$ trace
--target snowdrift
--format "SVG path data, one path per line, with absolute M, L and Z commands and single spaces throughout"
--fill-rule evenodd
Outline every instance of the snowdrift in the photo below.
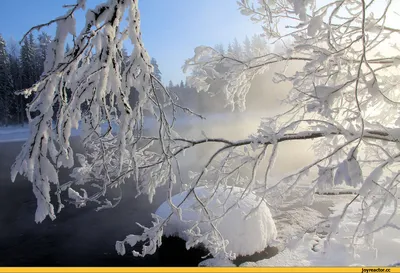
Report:
M 205 199 L 211 197 L 207 207 L 214 215 L 217 218 L 225 213 L 229 207 L 230 208 L 225 216 L 216 225 L 223 238 L 229 242 L 226 249 L 238 255 L 250 255 L 263 250 L 276 239 L 277 231 L 269 209 L 265 203 L 260 200 L 257 196 L 251 193 L 246 194 L 239 202 L 237 206 L 233 206 L 241 196 L 244 189 L 237 187 L 229 187 L 225 189 L 218 189 L 212 197 L 213 190 L 203 187 L 199 187 L 194 190 L 200 199 Z M 199 204 L 194 195 L 191 193 L 181 206 L 182 212 L 182 222 L 176 214 L 174 214 L 167 225 L 164 229 L 164 236 L 177 236 L 187 241 L 189 238 L 185 231 L 191 228 L 196 221 L 203 220 L 198 206 Z M 171 208 L 167 200 L 157 209 L 156 214 L 164 219 L 171 214 Z M 172 197 L 172 203 L 176 206 L 182 202 L 189 192 L 185 191 Z M 211 227 L 209 223 L 201 223 L 199 227 L 202 233 L 210 231 Z M 209 246 L 206 240 L 203 244 L 207 250 Z M 250 216 L 246 217 L 256 207 L 259 206 Z

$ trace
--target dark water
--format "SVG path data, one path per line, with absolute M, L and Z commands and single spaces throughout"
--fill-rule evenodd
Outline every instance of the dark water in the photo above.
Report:
M 34 222 L 34 216 L 36 208 L 36 200 L 32 192 L 31 185 L 24 177 L 19 176 L 13 184 L 10 179 L 10 168 L 23 143 L 0 143 L 0 266 L 55 266 L 59 265 L 72 266 L 151 266 L 159 265 L 157 254 L 146 258 L 135 258 L 131 255 L 119 256 L 115 251 L 115 241 L 124 239 L 127 234 L 138 234 L 142 231 L 135 223 L 149 224 L 150 218 L 150 213 L 155 211 L 164 198 L 165 192 L 159 191 L 151 205 L 145 196 L 134 199 L 136 191 L 132 182 L 124 185 L 124 197 L 120 204 L 114 209 L 95 212 L 93 205 L 78 209 L 68 204 L 54 221 L 47 219 L 39 225 Z M 64 171 L 60 173 L 61 181 L 68 181 L 68 172 Z
M 31 183 L 19 175 L 14 183 L 11 182 L 10 169 L 23 143 L 17 142 L 13 143 L 0 143 L 0 266 L 196 266 L 209 253 L 201 248 L 186 250 L 184 241 L 177 238 L 164 238 L 161 248 L 153 255 L 142 258 L 134 258 L 129 251 L 125 256 L 119 256 L 115 250 L 115 241 L 124 239 L 127 234 L 140 234 L 142 230 L 135 224 L 138 222 L 145 225 L 149 225 L 151 220 L 150 214 L 155 211 L 167 196 L 166 190 L 160 189 L 155 196 L 153 203 L 149 203 L 146 196 L 135 197 L 136 193 L 135 184 L 129 182 L 122 186 L 124 194 L 122 201 L 116 208 L 94 212 L 95 206 L 91 205 L 79 209 L 72 205 L 67 205 L 61 212 L 54 221 L 47 219 L 38 225 L 34 221 L 36 206 L 36 200 L 32 191 Z M 247 257 L 239 257 L 235 264 L 247 261 L 256 261 L 276 254 L 273 249 L 267 249 L 263 252 Z M 63 169 L 59 174 L 61 183 L 69 181 L 69 171 Z M 75 152 L 79 152 L 80 148 L 77 139 L 72 139 Z

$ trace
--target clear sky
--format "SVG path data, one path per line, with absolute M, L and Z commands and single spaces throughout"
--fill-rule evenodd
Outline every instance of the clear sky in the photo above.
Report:
M 149 54 L 157 59 L 165 84 L 170 80 L 176 83 L 185 78 L 181 68 L 185 60 L 192 56 L 194 47 L 201 45 L 208 45 L 213 46 L 219 43 L 227 44 L 236 37 L 240 42 L 247 34 L 250 38 L 254 33 L 261 33 L 261 27 L 251 22 L 249 18 L 240 14 L 235 0 L 140 0 L 139 4 L 141 9 L 142 29 L 144 43 L 148 50 Z M 46 22 L 65 13 L 65 9 L 61 5 L 75 3 L 75 0 L 21 0 L 5 1 L 1 0 L 1 7 L 3 11 L 0 17 L 0 32 L 7 41 L 12 37 L 16 40 L 21 39 L 22 35 L 34 25 Z M 104 0 L 87 0 L 87 8 L 92 7 Z M 77 16 L 77 28 L 83 24 L 83 16 Z M 56 27 L 42 29 L 52 35 Z

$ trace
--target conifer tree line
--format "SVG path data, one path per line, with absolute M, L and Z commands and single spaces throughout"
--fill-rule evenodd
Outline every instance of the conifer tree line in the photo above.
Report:
M 32 86 L 40 77 L 44 69 L 44 65 L 47 47 L 51 41 L 51 36 L 44 32 L 35 37 L 32 33 L 20 44 L 14 41 L 7 43 L 0 33 L 0 126 L 6 126 L 14 124 L 22 124 L 26 122 L 26 118 L 25 109 L 31 98 L 26 98 L 20 95 L 16 95 L 15 92 Z M 172 81 L 169 81 L 168 88 L 178 96 L 178 100 L 199 113 L 227 111 L 223 106 L 224 100 L 222 96 L 210 97 L 209 93 L 202 92 L 198 93 L 195 89 L 187 85 L 185 80 L 175 85 Z M 225 47 L 223 44 L 216 45 L 216 49 L 224 54 L 229 54 L 244 59 L 254 57 L 266 52 L 266 42 L 258 35 L 254 35 L 250 40 L 247 36 L 241 44 L 236 38 Z M 157 60 L 154 57 L 151 62 L 154 67 L 154 74 L 159 81 L 162 81 L 162 74 L 158 66 Z M 124 64 L 128 62 L 129 57 L 125 48 L 122 48 L 122 55 L 124 59 Z M 134 91 L 129 103 L 134 104 L 136 100 Z M 220 67 L 218 72 L 223 72 L 227 67 Z M 69 50 L 67 45 L 66 51 Z
M 232 108 L 226 107 L 226 100 L 219 84 L 214 83 L 209 90 L 210 92 L 199 92 L 194 88 L 190 86 L 184 81 L 180 81 L 180 83 L 174 83 L 171 80 L 166 86 L 175 93 L 182 104 L 198 113 L 213 113 L 230 112 Z M 245 61 L 252 58 L 264 55 L 269 52 L 267 40 L 263 37 L 255 34 L 250 39 L 247 35 L 242 42 L 239 42 L 237 38 L 234 39 L 225 46 L 222 43 L 215 46 L 214 48 L 224 55 L 233 57 L 237 59 Z M 231 69 L 225 65 L 221 65 L 215 68 L 217 73 L 223 73 Z M 191 75 L 195 77 L 199 75 Z
M 31 99 L 15 94 L 16 91 L 32 86 L 40 77 L 44 69 L 44 64 L 47 47 L 51 40 L 51 38 L 47 33 L 43 32 L 36 37 L 32 33 L 20 44 L 12 40 L 8 45 L 0 33 L 0 125 L 5 126 L 13 124 L 22 124 L 26 122 L 25 108 Z

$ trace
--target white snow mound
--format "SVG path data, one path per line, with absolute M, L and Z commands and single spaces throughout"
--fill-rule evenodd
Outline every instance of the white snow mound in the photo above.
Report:
M 230 260 L 224 259 L 210 258 L 203 261 L 198 264 L 199 267 L 236 267 L 235 263 L 234 265 Z
M 247 262 L 239 265 L 245 267 L 302 266 L 355 266 L 359 267 L 372 266 L 397 266 L 399 260 L 400 238 L 400 230 L 388 228 L 375 233 L 373 237 L 374 243 L 373 247 L 369 246 L 366 241 L 370 239 L 367 236 L 359 238 L 353 248 L 350 244 L 352 237 L 359 224 L 360 219 L 365 213 L 362 209 L 362 202 L 356 200 L 348 207 L 347 214 L 342 220 L 341 227 L 332 236 L 328 245 L 326 237 L 321 234 L 315 234 L 311 233 L 305 234 L 303 238 L 294 239 L 289 243 L 288 247 L 271 258 L 262 260 L 255 262 Z M 331 207 L 332 213 L 329 217 L 336 217 L 341 215 L 345 206 L 348 204 L 353 197 L 348 195 L 346 200 L 339 196 L 332 196 L 328 198 L 336 203 Z M 382 208 L 381 215 L 376 221 L 375 227 L 380 227 L 386 224 L 394 209 L 393 205 Z M 400 226 L 400 215 L 398 212 L 392 219 L 392 224 Z M 276 221 L 280 233 L 289 233 L 290 229 L 285 230 L 281 230 L 279 217 Z M 371 216 L 374 212 L 375 208 L 371 208 Z M 400 211 L 400 206 L 398 206 L 396 211 Z
M 232 207 L 227 213 L 216 225 L 223 238 L 229 242 L 226 248 L 226 251 L 235 253 L 237 255 L 251 255 L 257 252 L 263 251 L 269 244 L 275 241 L 277 234 L 276 227 L 271 215 L 270 211 L 265 202 L 260 203 L 261 199 L 252 193 L 246 193 L 243 198 L 238 202 L 238 206 Z M 167 225 L 164 229 L 164 236 L 177 236 L 187 241 L 189 236 L 184 231 L 191 228 L 195 221 L 202 220 L 198 202 L 192 193 L 180 207 L 182 210 L 182 222 L 176 214 L 172 215 Z M 208 210 L 212 212 L 214 218 L 221 216 L 239 199 L 243 192 L 244 188 L 234 187 L 228 187 L 226 188 L 217 190 L 207 206 Z M 166 201 L 157 209 L 156 214 L 164 219 L 170 215 L 171 211 L 170 204 Z M 198 197 L 202 200 L 212 195 L 213 191 L 205 187 L 197 187 L 195 191 Z M 181 203 L 189 192 L 185 191 L 172 197 L 172 203 L 176 206 Z M 199 227 L 202 233 L 210 231 L 211 226 L 207 223 L 201 223 Z M 249 217 L 245 218 L 256 206 L 260 206 Z M 205 248 L 209 249 L 206 242 L 203 242 Z

